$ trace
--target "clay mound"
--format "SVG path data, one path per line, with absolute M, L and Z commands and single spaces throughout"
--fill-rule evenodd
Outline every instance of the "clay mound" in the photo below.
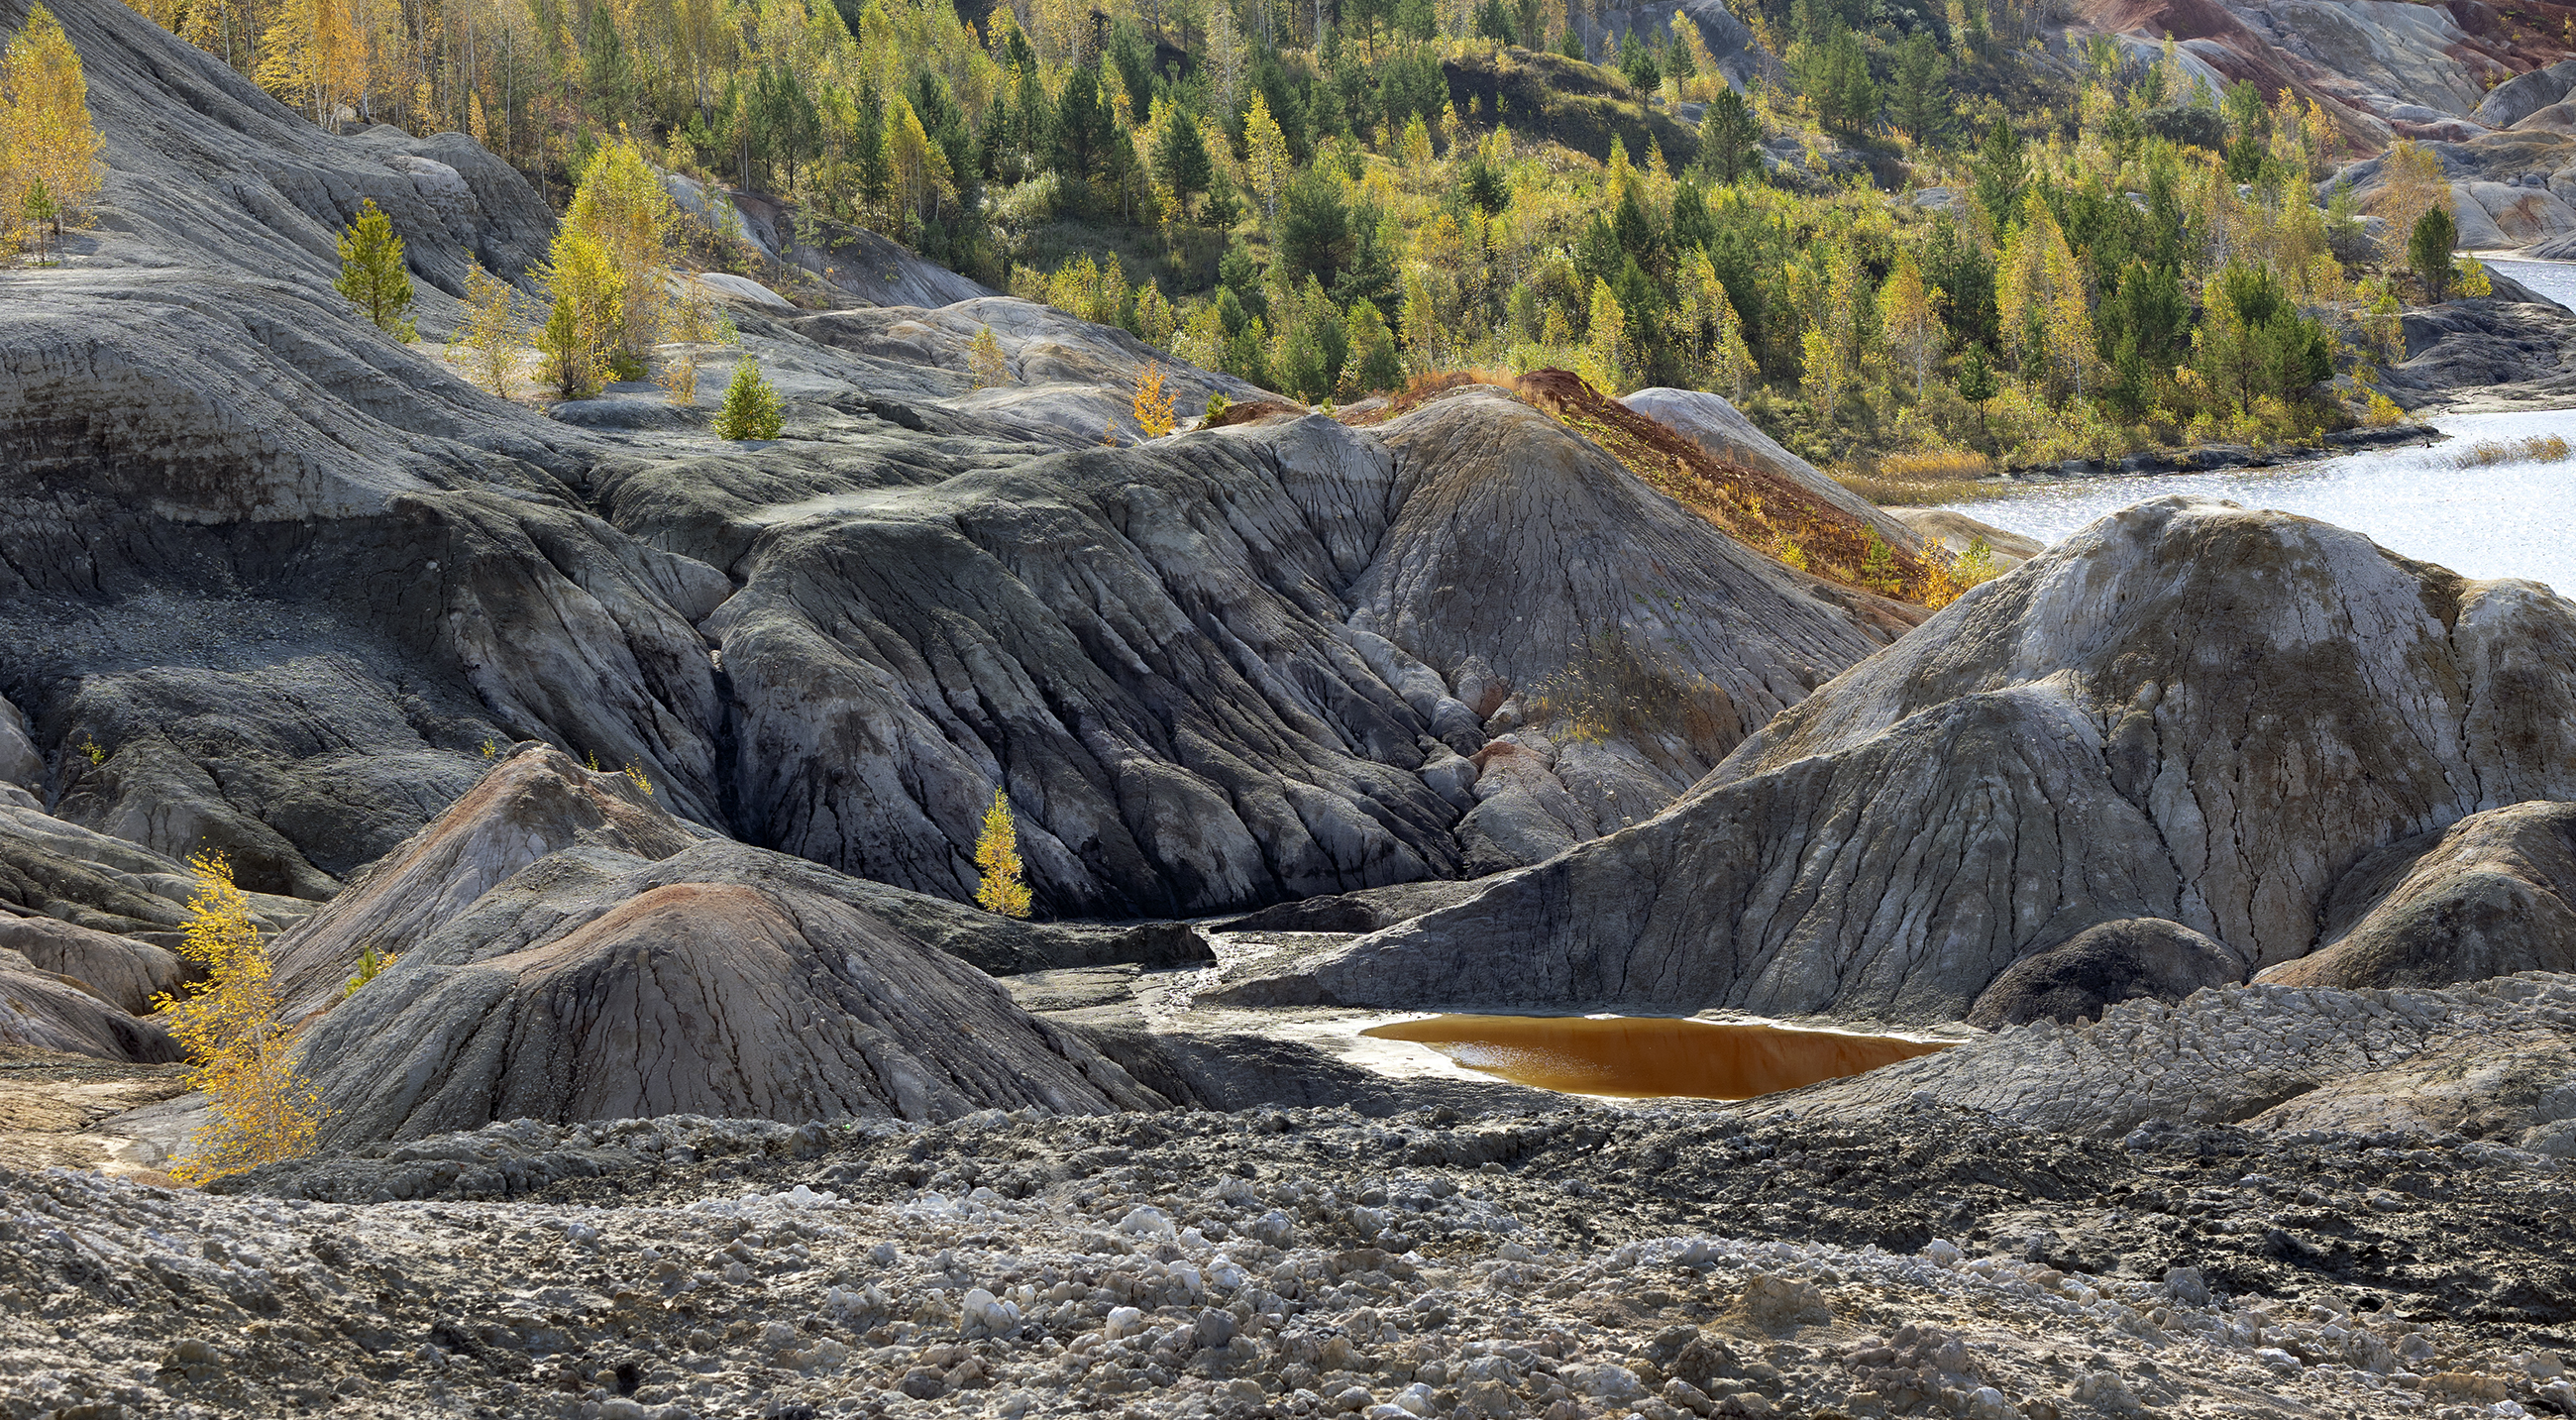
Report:
M 2015 963 L 1978 997 L 1965 1019 L 1989 1031 L 2042 1019 L 2065 1023 L 2095 1019 L 2110 1005 L 2141 996 L 2175 1002 L 2204 987 L 2237 983 L 2245 976 L 2244 964 L 2206 937 L 2176 923 L 2154 919 L 2132 919 L 2090 927 L 2060 945 Z
M 1876 646 L 1847 610 L 1815 598 L 1785 569 L 1636 475 L 1596 443 L 1500 389 L 1470 384 L 1377 428 L 1418 483 L 1385 534 L 1374 564 L 1354 588 L 1354 627 L 1379 634 L 1436 667 L 1460 667 L 1474 656 L 1484 672 L 1527 698 L 1568 669 L 1604 659 L 1629 662 L 1635 679 L 1667 683 L 1660 698 L 1679 701 L 1651 749 L 1693 779 L 1752 729 Z M 1580 409 L 1616 410 L 1576 382 L 1573 393 L 1540 383 L 1531 398 L 1581 400 Z M 1681 445 L 1651 420 L 1621 411 L 1633 436 Z
M 2286 985 L 2351 988 L 2443 985 L 2526 971 L 2576 972 L 2576 804 L 2534 802 L 2479 813 L 2433 835 L 2392 846 L 2363 860 L 2338 884 L 2326 907 L 2322 945 L 2313 954 L 2266 969 L 2260 980 Z
M 279 975 L 297 1009 L 324 1010 L 298 1041 L 299 1057 L 334 1111 L 329 1135 L 342 1141 L 414 1136 L 524 1116 L 557 1122 L 683 1113 L 796 1121 L 856 1114 L 940 1119 L 987 1107 L 1093 1111 L 1162 1105 L 1078 1041 L 1021 1014 L 989 976 L 871 909 L 878 904 L 956 934 L 972 916 L 1009 941 L 1051 932 L 846 878 L 814 865 L 704 835 L 675 820 L 621 774 L 589 773 L 559 752 L 528 745 L 278 947 Z M 362 945 L 399 958 L 371 983 L 341 1000 L 340 984 Z
M 369 947 L 383 957 L 415 952 L 427 942 L 450 954 L 491 952 L 494 935 L 563 883 L 583 878 L 582 864 L 633 878 L 629 893 L 686 885 L 723 884 L 757 889 L 784 888 L 837 901 L 908 939 L 992 973 L 1113 964 L 1182 965 L 1210 960 L 1206 942 L 1184 923 L 1156 923 L 1130 927 L 1064 926 L 1004 919 L 978 909 L 843 875 L 810 863 L 731 842 L 672 815 L 627 773 L 590 771 L 560 751 L 533 744 L 517 746 L 430 826 L 354 878 L 347 890 L 274 946 L 277 980 L 291 1015 L 331 1008 Z
M 327 1131 L 332 1142 L 406 1138 L 522 1117 L 557 1123 L 687 1113 L 797 1121 L 853 1115 L 943 1119 L 990 1107 L 1096 1113 L 1161 1103 L 1076 1040 L 1025 1016 L 989 978 L 844 903 L 790 888 L 690 883 L 644 888 L 610 872 L 633 864 L 597 850 L 581 850 L 539 862 L 509 887 L 510 908 L 480 907 L 467 921 L 517 929 L 475 942 L 476 931 L 451 929 L 426 942 L 311 1028 L 299 1045 L 301 1061 L 334 1112 Z
M 641 784 L 623 772 L 590 772 L 560 750 L 532 744 L 517 746 L 431 825 L 358 875 L 334 901 L 276 946 L 276 981 L 291 1013 L 320 1009 L 335 999 L 366 949 L 391 956 L 463 912 L 497 884 L 549 853 L 577 845 L 606 848 L 647 860 L 666 859 L 705 835 L 653 805 Z
M 2453 823 L 2493 803 L 2576 796 L 2576 608 L 2527 582 L 2474 583 L 2391 555 L 2358 535 L 2290 516 L 2167 497 L 2117 513 L 1962 600 L 1772 723 L 1660 817 L 1505 878 L 1465 904 L 1359 940 L 1296 971 L 1244 984 L 1236 999 L 1382 1005 L 1739 1007 L 1776 1015 L 1823 1010 L 1915 1021 L 1956 1018 L 2007 969 L 2103 921 L 2146 916 L 2181 923 L 2253 968 L 2305 955 L 2343 868 L 2371 850 Z
M 169 948 L 45 918 L 0 917 L 0 950 L 15 952 L 36 970 L 72 980 L 92 995 L 136 1016 L 150 1013 L 154 996 L 175 991 L 195 973 Z
M 135 1018 L 116 1002 L 103 998 L 81 981 L 39 968 L 18 951 L 0 945 L 0 1050 L 58 1051 L 142 1064 L 170 1063 L 185 1057 L 160 1024 Z

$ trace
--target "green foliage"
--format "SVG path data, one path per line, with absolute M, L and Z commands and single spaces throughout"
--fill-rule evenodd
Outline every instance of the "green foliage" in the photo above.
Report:
M 2250 411 L 2259 398 L 2293 398 L 2334 373 L 2328 342 L 2320 321 L 2302 317 L 2270 266 L 2239 261 L 2231 264 L 2208 284 L 2198 369 L 2210 388 L 2243 412 Z
M 1154 149 L 1154 164 L 1157 175 L 1181 201 L 1185 215 L 1191 198 L 1207 191 L 1214 173 L 1213 164 L 1195 122 L 1186 110 L 1174 105 L 1167 115 Z
M 1760 126 L 1749 104 L 1730 87 L 1721 91 L 1709 104 L 1703 116 L 1701 160 L 1708 172 L 1722 184 L 1732 185 L 1759 171 Z
M 777 392 L 760 372 L 756 361 L 745 355 L 736 368 L 713 424 L 717 437 L 731 441 L 777 439 L 782 426 L 782 410 Z
M 334 288 L 380 329 L 407 341 L 417 338 L 408 314 L 414 298 L 412 279 L 404 259 L 404 241 L 393 231 L 390 219 L 372 199 L 366 199 L 353 222 L 342 232 L 337 246 L 342 268 Z
M 1898 49 L 1888 107 L 1890 121 L 1919 144 L 1930 145 L 1946 140 L 1954 123 L 1955 106 L 1945 86 L 1949 68 L 1927 29 L 1911 35 Z
M 398 955 L 381 955 L 372 944 L 362 949 L 355 974 L 345 982 L 343 992 L 344 999 L 370 983 L 399 959 Z
M 46 251 L 44 241 L 62 210 L 42 176 L 29 180 L 21 200 L 20 213 L 38 236 L 38 261 L 43 261 Z
M 2449 214 L 2438 206 L 2426 211 L 2416 220 L 2409 238 L 2407 249 L 2410 267 L 2422 283 L 2428 302 L 2438 303 L 2446 299 L 2451 284 L 2453 253 L 2457 239 L 2456 225 Z

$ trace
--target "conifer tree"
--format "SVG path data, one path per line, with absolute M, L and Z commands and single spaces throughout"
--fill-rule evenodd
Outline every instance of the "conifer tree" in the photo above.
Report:
M 2446 299 L 2452 276 L 2452 255 L 2456 240 L 2456 227 L 2450 215 L 2438 206 L 2423 212 L 2413 225 L 2408 242 L 2409 264 L 2423 285 L 2428 303 L 2438 304 Z
M 1170 108 L 1154 149 L 1154 166 L 1158 177 L 1174 194 L 1186 219 L 1192 197 L 1207 190 L 1213 174 L 1213 163 L 1194 119 L 1177 104 Z
M 184 998 L 167 993 L 154 998 L 156 1012 L 192 1061 L 191 1085 L 211 1098 L 209 1122 L 194 1135 L 172 1175 L 184 1182 L 201 1182 L 309 1153 L 315 1145 L 323 1107 L 312 1085 L 289 1063 L 290 1039 L 265 942 L 251 916 L 248 895 L 235 884 L 231 867 L 221 854 L 205 853 L 189 859 L 198 885 L 189 902 L 179 953 L 205 973 Z
M 43 178 L 39 177 L 28 181 L 19 211 L 37 235 L 39 264 L 43 263 L 47 254 L 46 239 L 60 210 Z
M 1986 406 L 2000 391 L 2000 386 L 1982 347 L 1971 345 L 1963 358 L 1958 379 L 1958 391 L 1962 397 L 1978 408 L 1981 434 L 1985 432 Z
M 1067 182 L 1078 186 L 1089 182 L 1106 162 L 1115 122 L 1101 94 L 1097 67 L 1087 64 L 1076 67 L 1066 79 L 1058 99 L 1053 130 L 1051 165 Z
M 755 360 L 746 355 L 736 368 L 714 422 L 714 432 L 722 439 L 733 441 L 776 439 L 780 434 L 783 418 L 778 394 L 761 373 Z
M 1024 866 L 1017 850 L 1015 823 L 1006 793 L 998 787 L 983 821 L 973 855 L 980 879 L 975 901 L 991 912 L 1015 918 L 1025 918 L 1031 915 L 1032 893 L 1023 880 Z
M 407 341 L 417 338 L 408 314 L 414 298 L 413 282 L 404 258 L 404 242 L 393 230 L 390 219 L 371 198 L 364 201 L 356 218 L 342 233 L 337 246 L 342 269 L 334 287 L 380 329 Z

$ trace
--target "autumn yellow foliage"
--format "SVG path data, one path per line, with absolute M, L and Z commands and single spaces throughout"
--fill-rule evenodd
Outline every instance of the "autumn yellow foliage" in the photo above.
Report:
M 1133 399 L 1133 413 L 1146 439 L 1158 438 L 1171 432 L 1176 423 L 1171 395 L 1166 391 L 1164 371 L 1158 363 L 1149 364 L 1139 373 Z
M 0 52 L 0 233 L 12 232 L 14 221 L 27 214 L 27 195 L 40 183 L 45 197 L 45 224 L 57 235 L 66 223 L 77 223 L 96 199 L 103 181 L 102 139 L 88 113 L 86 81 L 79 57 L 56 19 L 43 4 L 31 6 L 25 23 Z M 14 244 L 0 250 L 0 257 L 14 254 Z
M 324 1110 L 316 1090 L 290 1063 L 290 1041 L 266 946 L 251 915 L 248 895 L 235 884 L 230 863 L 220 853 L 200 853 L 189 860 L 198 883 L 185 920 L 181 954 L 206 973 L 184 999 L 168 992 L 154 999 L 158 1014 L 193 1063 L 190 1085 L 210 1098 L 212 1113 L 170 1175 L 184 1182 L 199 1183 L 312 1152 Z
M 981 877 L 976 897 L 978 904 L 997 914 L 1024 919 L 1031 914 L 1032 896 L 1023 879 L 1023 865 L 1017 849 L 1015 824 L 1005 791 L 997 788 L 975 847 L 975 861 Z

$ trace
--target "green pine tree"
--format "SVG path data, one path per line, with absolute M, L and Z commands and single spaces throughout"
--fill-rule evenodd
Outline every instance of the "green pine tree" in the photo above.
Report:
M 1213 173 L 1212 161 L 1195 122 L 1183 108 L 1174 104 L 1156 141 L 1154 152 L 1154 169 L 1179 200 L 1186 218 L 1191 197 L 1208 189 Z
M 61 209 L 42 177 L 31 179 L 22 197 L 21 214 L 36 234 L 38 243 L 38 262 L 44 265 L 47 253 L 46 238 Z
M 2438 304 L 2446 299 L 2452 277 L 2453 250 L 2457 239 L 2456 225 L 2448 213 L 2437 207 L 2428 210 L 2417 220 L 2410 235 L 2408 249 L 2410 266 L 2423 283 L 2428 303 Z
M 334 286 L 379 328 L 406 341 L 418 338 L 407 315 L 414 298 L 412 279 L 406 265 L 403 240 L 393 232 L 389 217 L 370 199 L 365 200 L 354 222 L 340 236 L 338 247 L 342 270 Z
M 739 364 L 726 390 L 724 401 L 714 421 L 714 433 L 729 441 L 777 439 L 782 428 L 782 412 L 777 392 L 760 372 L 756 361 L 746 356 Z

